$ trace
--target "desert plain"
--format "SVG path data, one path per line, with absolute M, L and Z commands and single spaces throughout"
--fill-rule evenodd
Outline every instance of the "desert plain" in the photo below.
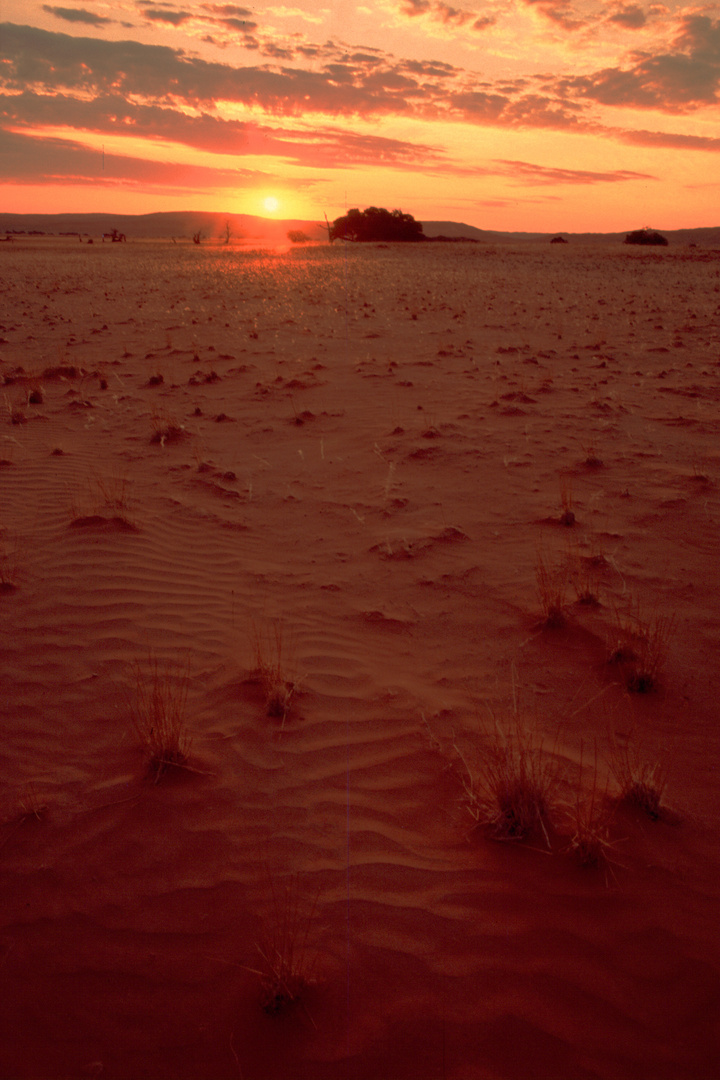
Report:
M 708 1080 L 718 1075 L 720 1003 L 720 664 L 720 252 L 675 246 L 660 250 L 584 244 L 317 245 L 265 250 L 138 241 L 115 245 L 20 237 L 0 249 L 1 770 L 0 1076 L 23 1080 Z M 499 769 L 507 783 L 544 784 L 539 810 L 522 830 L 491 780 Z M 159 752 L 152 742 L 169 714 L 178 743 Z

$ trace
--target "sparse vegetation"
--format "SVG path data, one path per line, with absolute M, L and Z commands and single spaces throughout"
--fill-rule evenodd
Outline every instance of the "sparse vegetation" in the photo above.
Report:
M 641 811 L 653 820 L 657 820 L 661 814 L 662 801 L 667 785 L 667 770 L 660 760 L 651 761 L 645 754 L 642 747 L 632 735 L 623 741 L 615 737 L 611 742 L 611 770 L 619 788 L 621 801 Z
M 262 1009 L 271 1014 L 280 1013 L 300 1002 L 308 988 L 313 984 L 317 955 L 309 946 L 309 936 L 317 905 L 317 895 L 308 909 L 302 900 L 298 875 L 294 875 L 282 889 L 271 879 L 273 912 L 271 921 L 262 940 L 257 945 L 261 967 L 248 969 L 260 977 Z
M 131 531 L 137 528 L 130 515 L 129 480 L 125 474 L 118 472 L 109 472 L 88 479 L 84 488 L 73 494 L 70 503 L 70 516 L 73 523 L 86 522 L 92 518 L 107 519 L 107 513 L 111 514 L 114 523 Z
M 564 565 L 550 566 L 543 552 L 538 551 L 536 567 L 536 573 L 537 591 L 543 618 L 543 625 L 551 629 L 555 629 L 564 625 L 566 620 L 567 592 L 567 570 Z
M 152 412 L 151 419 L 152 433 L 150 443 L 163 447 L 167 444 L 180 441 L 187 435 L 185 428 L 177 419 L 164 412 Z
M 577 542 L 568 545 L 567 560 L 568 576 L 576 596 L 577 603 L 589 607 L 600 606 L 600 572 L 604 562 L 601 555 L 583 555 Z
M 259 625 L 254 625 L 252 631 L 252 640 L 254 667 L 263 691 L 267 715 L 284 721 L 287 717 L 297 685 L 295 678 L 290 675 L 291 661 L 288 656 L 282 623 L 276 622 L 264 630 Z
M 613 816 L 613 809 L 607 797 L 607 785 L 603 789 L 599 782 L 597 749 L 596 747 L 590 788 L 587 794 L 583 788 L 583 762 L 581 753 L 580 769 L 575 798 L 569 809 L 568 816 L 571 829 L 571 835 L 568 847 L 569 852 L 577 858 L 581 865 L 588 867 L 606 867 L 610 861 L 610 852 L 613 846 L 610 836 L 610 827 Z
M 6 533 L 0 531 L 0 593 L 13 593 L 17 587 L 20 574 L 20 564 L 18 554 L 18 540 L 13 541 Z
M 627 613 L 623 614 L 616 609 L 613 629 L 608 651 L 608 662 L 617 666 L 628 690 L 638 693 L 649 693 L 657 688 L 659 673 L 666 656 L 667 648 L 675 627 L 675 616 L 655 615 L 646 620 L 641 614 L 639 602 L 635 601 L 630 607 Z
M 173 675 L 168 667 L 161 668 L 158 659 L 151 655 L 145 668 L 138 663 L 134 668 L 134 696 L 130 704 L 132 724 L 148 756 L 150 774 L 156 783 L 169 769 L 186 767 L 192 741 L 187 722 L 186 710 L 189 681 L 189 665 L 178 675 Z
M 494 719 L 488 744 L 483 750 L 480 764 L 474 774 L 456 744 L 455 749 L 465 766 L 466 774 L 463 779 L 469 812 L 478 825 L 485 825 L 497 840 L 525 840 L 541 833 L 550 847 L 547 825 L 555 799 L 558 777 L 556 763 L 536 729 L 514 710 L 504 723 Z
M 572 485 L 569 477 L 560 475 L 560 496 L 562 509 L 562 513 L 560 517 L 560 524 L 570 527 L 574 525 L 576 520 L 574 512 L 572 508 Z

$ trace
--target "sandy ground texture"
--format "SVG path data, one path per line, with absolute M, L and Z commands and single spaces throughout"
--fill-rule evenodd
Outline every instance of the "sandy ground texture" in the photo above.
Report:
M 0 1075 L 21 1080 L 587 1080 L 707 1080 L 718 1075 L 720 873 L 718 786 L 720 666 L 720 252 L 556 245 L 309 248 L 260 252 L 163 244 L 85 245 L 28 239 L 0 249 L 0 370 L 4 407 L 0 433 L 1 793 Z

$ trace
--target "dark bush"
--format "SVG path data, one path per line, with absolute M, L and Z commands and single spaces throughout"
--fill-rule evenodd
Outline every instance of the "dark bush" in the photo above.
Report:
M 668 246 L 668 240 L 659 233 L 648 228 L 644 228 L 627 234 L 624 243 L 627 244 L 643 245 L 660 246 Z
M 387 242 L 402 241 L 415 242 L 425 240 L 422 224 L 400 210 L 389 211 L 383 208 L 371 207 L 363 211 L 352 209 L 343 217 L 337 218 L 330 227 L 329 234 L 330 240 L 341 239 L 356 242 L 381 241 Z

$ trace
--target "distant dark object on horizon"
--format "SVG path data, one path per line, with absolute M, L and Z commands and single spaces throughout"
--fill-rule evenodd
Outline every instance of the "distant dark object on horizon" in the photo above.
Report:
M 424 235 L 420 238 L 424 241 L 431 242 L 455 243 L 464 244 L 476 244 L 481 242 L 478 238 L 463 235 L 455 236 L 448 236 L 440 234 L 441 235 L 429 236 Z
M 624 242 L 626 244 L 660 246 L 668 246 L 668 240 L 659 233 L 646 227 L 632 232 L 627 235 Z
M 400 210 L 389 211 L 384 208 L 370 207 L 363 211 L 356 208 L 349 210 L 347 214 L 334 220 L 328 231 L 330 242 L 339 239 L 355 242 L 393 242 L 397 241 L 408 242 L 416 242 L 426 240 L 421 223 L 416 221 L 412 215 L 404 213 Z
M 566 239 L 559 235 L 552 238 L 550 242 L 552 244 L 567 244 L 568 242 Z
M 292 229 L 287 232 L 287 238 L 293 243 L 305 243 L 310 242 L 312 238 L 305 232 L 299 229 Z

